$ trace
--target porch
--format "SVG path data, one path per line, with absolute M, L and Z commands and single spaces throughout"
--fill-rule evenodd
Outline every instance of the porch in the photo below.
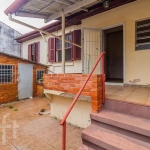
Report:
M 150 106 L 150 88 L 148 87 L 140 87 L 124 86 L 120 86 L 106 85 L 106 96 L 105 94 L 106 99 L 112 100 L 125 101 L 131 103 L 139 104 L 141 105 Z

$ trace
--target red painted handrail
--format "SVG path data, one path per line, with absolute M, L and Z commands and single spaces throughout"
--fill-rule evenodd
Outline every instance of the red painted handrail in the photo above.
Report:
M 71 111 L 79 97 L 84 89 L 84 88 L 92 75 L 94 71 L 101 59 L 102 57 L 102 92 L 103 90 L 102 94 L 103 100 L 103 104 L 105 101 L 105 82 L 104 67 L 104 56 L 105 52 L 103 52 L 99 57 L 90 73 L 83 84 L 76 96 L 73 101 L 69 108 L 65 114 L 60 124 L 61 125 L 63 125 L 62 136 L 62 150 L 66 150 L 66 120 Z

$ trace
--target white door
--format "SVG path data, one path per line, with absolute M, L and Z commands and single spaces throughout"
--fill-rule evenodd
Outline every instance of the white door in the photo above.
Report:
M 31 64 L 25 64 L 19 63 L 18 66 L 18 91 L 19 93 L 18 98 L 21 99 L 29 98 L 33 96 L 33 65 Z
M 83 49 L 82 52 L 83 52 L 82 54 L 83 58 L 82 56 L 83 69 L 83 73 L 88 74 L 89 74 L 91 70 L 96 62 L 100 54 L 100 31 L 102 30 L 98 29 L 92 29 L 84 28 L 82 34 L 82 45 Z M 99 63 L 94 72 L 94 74 L 100 74 L 100 63 Z

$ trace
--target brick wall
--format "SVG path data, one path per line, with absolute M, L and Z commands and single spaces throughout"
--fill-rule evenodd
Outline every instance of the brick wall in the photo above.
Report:
M 45 74 L 44 77 L 44 89 L 51 90 L 61 91 L 66 93 L 77 94 L 77 93 L 80 89 L 88 75 L 83 74 Z M 102 76 L 100 75 L 92 75 L 92 76 L 85 87 L 81 95 L 90 96 L 91 96 L 92 102 L 92 111 L 94 112 L 98 112 L 102 105 Z
M 39 84 L 37 86 L 37 96 L 39 97 L 43 97 L 44 91 L 43 85 Z
M 8 65 L 9 64 L 14 65 L 13 76 L 14 80 L 13 78 L 13 83 L 4 84 L 0 84 L 0 104 L 3 103 L 10 102 L 16 100 L 18 97 L 18 84 L 17 80 L 18 74 L 18 63 L 31 64 L 33 63 L 22 59 L 17 58 L 8 56 L 3 54 L 0 54 L 0 64 L 4 64 Z M 36 69 L 45 69 L 45 66 L 40 65 L 38 64 L 34 64 L 33 71 L 33 95 L 34 97 L 37 96 L 37 91 L 36 74 Z

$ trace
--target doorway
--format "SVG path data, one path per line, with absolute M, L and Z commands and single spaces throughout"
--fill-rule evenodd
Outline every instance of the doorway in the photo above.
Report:
M 120 26 L 103 30 L 103 50 L 106 52 L 105 57 L 105 70 L 106 82 L 115 83 L 123 83 L 124 71 L 124 63 L 123 65 L 124 59 L 124 53 L 123 48 L 124 50 L 124 45 L 123 40 L 124 42 L 123 35 L 123 25 Z
M 21 99 L 29 98 L 33 96 L 33 65 L 31 64 L 27 64 L 19 63 L 18 66 L 18 75 L 19 73 L 18 82 L 18 98 Z

